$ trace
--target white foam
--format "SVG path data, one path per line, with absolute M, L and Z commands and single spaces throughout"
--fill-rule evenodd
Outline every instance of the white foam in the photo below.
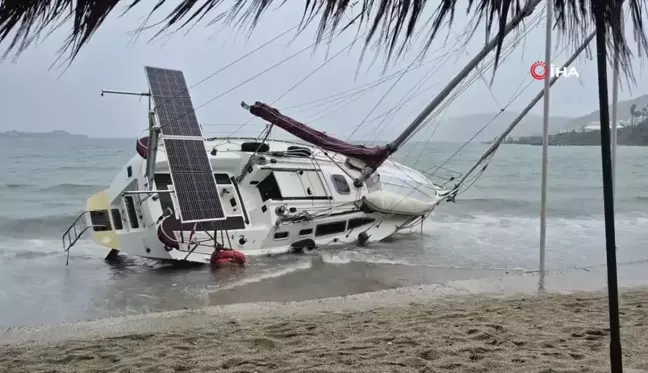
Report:
M 313 265 L 311 260 L 286 265 L 279 269 L 275 269 L 255 275 L 221 285 L 216 285 L 215 288 L 219 290 L 226 290 L 250 284 L 255 283 L 274 278 L 281 277 L 296 271 L 310 269 Z M 209 286 L 206 290 L 214 290 L 214 287 Z
M 470 258 L 475 261 L 506 267 L 513 265 L 530 268 L 537 265 L 540 225 L 539 218 L 506 216 L 501 217 L 483 214 L 470 217 L 459 217 L 445 216 L 438 220 L 433 216 L 425 222 L 424 229 L 426 237 L 424 244 L 426 251 L 436 252 L 442 255 Z M 557 268 L 574 267 L 582 265 L 591 265 L 605 262 L 605 226 L 602 219 L 587 218 L 569 219 L 547 217 L 547 261 Z M 625 217 L 621 216 L 616 221 L 616 235 L 619 261 L 633 261 L 645 259 L 648 255 L 637 242 L 646 242 L 648 238 L 648 217 Z

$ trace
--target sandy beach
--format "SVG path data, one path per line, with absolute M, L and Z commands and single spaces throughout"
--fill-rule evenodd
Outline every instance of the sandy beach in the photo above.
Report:
M 357 309 L 334 312 L 328 300 L 315 301 L 300 309 L 289 305 L 278 306 L 263 314 L 263 306 L 252 312 L 230 308 L 227 314 L 204 310 L 191 310 L 172 313 L 145 315 L 138 319 L 88 322 L 83 327 L 77 324 L 37 329 L 13 330 L 17 334 L 30 332 L 32 341 L 14 342 L 0 346 L 0 372 L 202 372 L 215 371 L 238 372 L 583 372 L 609 372 L 608 347 L 607 300 L 603 292 L 580 292 L 560 295 L 489 297 L 478 295 L 436 299 L 425 302 L 413 302 L 399 306 Z M 636 373 L 648 368 L 648 288 L 636 288 L 622 292 L 621 317 L 625 366 Z

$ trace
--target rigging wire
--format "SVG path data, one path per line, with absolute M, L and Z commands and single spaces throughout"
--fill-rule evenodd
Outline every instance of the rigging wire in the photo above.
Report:
M 447 108 L 455 99 L 472 85 L 478 76 L 474 74 L 472 75 L 468 82 L 462 83 L 463 87 L 458 90 L 452 93 L 451 100 L 446 101 L 442 107 Z M 427 118 L 423 125 L 411 134 L 406 141 L 408 141 L 415 135 L 420 132 L 421 129 L 426 127 L 430 123 L 439 115 L 437 114 L 431 116 Z M 506 52 L 506 58 L 514 49 L 516 44 L 516 40 L 514 38 L 505 48 Z M 522 37 L 532 30 L 535 26 L 526 29 L 525 34 L 517 35 L 518 39 Z M 536 26 L 541 22 L 543 16 L 536 16 L 537 21 Z M 443 167 L 444 162 L 442 165 L 438 165 L 432 168 L 436 169 L 431 173 L 434 173 L 438 169 Z M 436 128 L 438 128 L 439 123 L 438 121 Z M 495 116 L 499 116 L 502 111 Z M 486 67 L 490 67 L 491 63 Z M 473 137 L 468 142 L 472 141 Z M 429 172 L 429 168 L 428 170 L 425 172 Z M 490 121 L 492 122 L 495 118 Z M 418 159 L 420 160 L 420 155 Z M 436 132 L 436 129 L 433 131 Z
M 541 22 L 543 15 L 540 14 L 535 16 L 531 23 L 535 22 L 535 26 L 528 27 L 525 29 L 525 33 L 516 35 L 514 39 L 509 42 L 506 48 L 510 49 L 512 51 L 519 40 L 519 39 L 523 37 L 529 32 L 533 29 Z M 403 97 L 389 112 L 393 111 L 389 120 L 393 120 L 393 119 L 398 112 L 411 98 Z M 379 133 L 383 132 L 385 128 L 384 126 L 385 122 L 389 117 L 384 117 L 379 126 Z M 427 121 L 408 137 L 408 140 L 416 133 L 421 129 L 429 124 L 431 120 L 427 120 Z M 478 73 L 481 78 L 484 79 L 483 74 L 480 67 L 477 67 Z M 492 92 L 485 81 L 483 82 L 487 85 L 487 89 Z M 497 105 L 497 101 L 495 98 L 494 100 Z M 410 92 L 417 87 L 415 86 Z M 375 137 L 377 139 L 378 132 Z M 456 49 L 456 50 L 460 49 L 461 47 Z M 444 63 L 446 62 L 442 62 L 441 65 Z M 462 47 L 465 49 L 465 46 Z M 419 94 L 423 92 L 419 92 Z M 428 89 L 424 90 L 427 91 Z
M 291 31 L 299 27 L 299 24 L 296 25 L 281 33 L 256 48 L 224 66 L 199 81 L 191 86 L 177 93 L 175 96 L 169 97 L 163 102 L 156 105 L 153 109 L 154 112 L 157 108 L 170 102 L 173 100 L 182 97 L 179 95 L 188 93 L 190 89 L 192 89 L 210 79 L 237 63 L 248 57 L 272 43 L 287 34 Z
M 199 109 L 207 105 L 221 97 L 244 85 L 279 66 L 300 54 L 313 47 L 317 43 L 313 43 L 276 63 L 238 84 L 206 101 L 189 111 L 171 121 L 171 123 L 174 123 L 192 112 L 195 112 Z M 333 32 L 329 33 L 332 34 Z
M 367 114 L 363 120 L 359 123 L 348 137 L 347 140 L 349 140 L 365 123 L 373 111 L 375 111 L 382 102 L 386 97 L 394 88 L 406 74 L 406 72 L 399 76 L 389 89 L 383 95 L 376 103 L 373 107 Z M 417 57 L 413 59 L 409 66 L 408 65 L 407 72 L 412 67 L 419 58 L 423 56 L 423 50 L 417 56 Z
M 410 89 L 406 95 L 389 110 L 380 116 L 382 119 L 378 125 L 375 132 L 374 141 L 378 139 L 385 129 L 385 125 L 389 123 L 404 106 L 412 101 L 416 97 L 423 93 L 436 88 L 440 82 L 437 82 L 424 89 L 423 87 L 440 69 L 447 61 L 442 61 L 437 67 L 430 76 L 424 76 L 415 86 Z M 365 146 L 368 141 L 365 141 Z
M 407 68 L 403 68 L 393 73 L 358 86 L 328 96 L 294 105 L 285 107 L 282 109 L 287 110 L 304 106 L 308 106 L 314 103 L 319 104 L 314 107 L 321 106 L 322 101 L 324 103 L 346 98 L 359 92 L 354 92 L 347 96 L 347 93 L 357 90 L 362 91 L 365 89 L 372 88 L 385 82 L 393 78 L 397 75 L 407 70 Z M 434 62 L 444 56 L 437 57 L 424 62 L 417 66 L 412 68 L 412 71 Z M 309 110 L 310 109 L 304 109 L 295 112 L 297 113 Z
M 352 104 L 357 101 L 365 95 L 370 92 L 370 88 L 375 88 L 375 86 L 372 86 L 358 93 L 356 97 L 350 100 L 346 100 L 337 102 L 323 109 L 316 112 L 307 118 L 307 122 L 314 122 L 322 119 L 329 116 L 342 109 Z M 416 67 L 412 69 L 419 68 Z M 338 105 L 341 103 L 343 105 Z
M 421 126 L 408 137 L 407 142 L 410 139 L 423 128 L 424 128 L 441 113 L 446 113 L 446 109 L 464 92 L 476 81 L 479 76 L 479 73 L 473 73 L 468 81 L 465 81 L 461 83 L 460 89 L 453 92 L 450 99 L 444 102 L 435 115 L 428 117 L 422 126 Z M 504 47 L 502 59 L 509 57 L 509 56 L 515 48 L 516 43 L 514 38 L 509 44 Z M 407 196 L 408 196 L 415 190 L 425 194 L 415 186 L 408 183 L 407 180 L 400 180 L 412 189 Z M 420 160 L 423 152 L 421 152 L 415 162 L 415 166 Z M 494 58 L 493 57 L 488 64 L 487 68 L 491 66 L 494 62 Z M 519 37 L 524 37 L 533 27 L 532 27 Z M 407 175 L 416 184 L 420 184 L 406 173 L 403 174 Z M 491 121 L 491 122 L 504 111 L 502 109 Z M 522 92 L 519 94 L 507 104 L 510 105 Z M 392 164 L 402 172 L 401 168 L 396 163 Z M 536 25 L 540 23 L 543 18 L 540 16 Z M 466 143 L 469 143 L 477 134 Z M 437 169 L 442 166 L 445 162 L 441 165 L 436 167 Z M 436 132 L 437 124 L 434 132 Z M 473 183 L 477 180 L 475 179 Z
M 378 83 L 373 84 L 371 82 L 361 86 L 345 91 L 348 92 L 367 85 L 371 84 L 371 85 L 357 92 L 333 100 L 329 100 L 332 104 L 312 114 L 307 121 L 312 122 L 322 119 L 350 105 L 361 98 L 371 90 L 400 74 L 402 75 L 417 69 L 425 65 L 446 57 L 448 53 L 453 53 L 453 50 L 441 56 L 437 57 L 413 67 L 411 65 L 392 74 L 374 81 Z M 345 98 L 351 97 L 356 94 L 356 97 L 350 100 L 345 100 Z M 322 105 L 322 104 L 313 106 L 311 109 Z M 308 109 L 298 111 L 298 112 L 310 110 Z
M 364 36 L 364 34 L 357 36 L 349 43 L 343 48 L 336 53 L 331 57 L 327 59 L 321 64 L 295 84 L 288 89 L 276 99 L 269 104 L 272 105 L 284 97 L 291 92 L 309 78 L 324 67 L 330 62 L 334 59 L 340 55 L 351 46 L 362 36 Z M 255 118 L 252 117 L 231 133 L 228 137 L 232 135 L 242 128 L 248 125 Z
M 364 126 L 372 112 L 376 110 L 377 108 L 383 101 L 386 97 L 395 87 L 398 83 L 405 75 L 403 72 L 399 77 L 389 89 L 385 93 L 380 99 L 367 114 L 364 119 L 360 122 L 352 132 L 347 139 L 350 139 L 360 128 Z M 422 57 L 424 53 L 422 52 L 417 55 L 417 56 L 408 67 L 408 70 L 418 59 Z M 470 32 L 464 31 L 464 36 Z M 450 53 L 446 53 L 446 57 L 447 55 Z
M 464 143 L 451 155 L 438 166 L 443 166 L 446 164 L 460 152 L 475 138 L 489 126 L 503 112 L 503 110 L 498 113 L 488 122 L 483 126 L 468 140 Z M 521 90 L 513 97 L 509 101 L 505 106 L 504 110 L 510 106 L 530 85 L 534 83 L 533 79 Z M 567 46 L 564 46 L 562 50 L 557 54 L 559 55 L 566 50 Z M 490 162 L 491 157 L 487 158 Z M 554 59 L 558 59 L 557 55 Z M 429 171 L 430 169 L 426 170 Z
M 531 22 L 535 21 L 535 25 L 530 27 L 525 28 L 523 33 L 516 34 L 516 39 L 511 40 L 506 47 L 507 51 L 507 57 L 512 53 L 516 46 L 518 41 L 526 36 L 529 32 L 540 24 L 544 18 L 545 15 L 539 14 Z M 426 122 L 415 131 L 408 137 L 407 141 L 410 139 L 429 123 L 435 116 L 433 115 L 426 119 Z M 494 64 L 494 58 L 491 58 L 491 62 L 489 62 L 487 68 L 488 68 Z M 459 93 L 455 92 L 452 97 L 454 102 Z M 473 84 L 477 77 L 474 74 L 470 84 Z M 500 112 L 495 116 L 499 116 L 506 108 L 500 110 Z M 459 92 L 462 93 L 469 87 L 467 86 Z M 496 118 L 493 118 L 489 123 L 493 121 Z M 507 106 L 512 103 L 512 100 Z M 468 142 L 472 141 L 473 137 Z M 514 97 L 517 98 L 518 96 Z

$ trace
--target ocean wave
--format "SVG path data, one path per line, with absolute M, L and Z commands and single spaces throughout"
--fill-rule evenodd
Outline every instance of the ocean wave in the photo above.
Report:
M 527 200 L 517 199 L 495 198 L 469 198 L 465 199 L 461 199 L 460 202 L 468 204 L 472 206 L 487 206 L 501 208 L 506 208 L 523 209 L 537 206 L 537 202 Z
M 38 193 L 50 193 L 72 195 L 80 194 L 86 196 L 97 192 L 106 188 L 106 185 L 87 184 L 65 183 L 45 186 L 39 185 L 16 183 L 9 183 L 7 184 L 0 184 L 0 190 L 24 191 Z
M 0 188 L 3 189 L 13 189 L 28 188 L 32 186 L 25 184 L 10 183 L 8 184 L 4 184 L 0 185 Z
M 77 218 L 78 214 L 61 214 L 59 215 L 49 215 L 45 216 L 15 219 L 4 217 L 0 217 L 0 236 L 8 237 L 29 238 L 54 237 L 56 236 L 60 237 L 70 224 Z
M 83 193 L 86 194 L 91 194 L 101 190 L 106 187 L 101 185 L 85 184 L 64 183 L 40 188 L 38 191 L 52 193 L 79 194 Z

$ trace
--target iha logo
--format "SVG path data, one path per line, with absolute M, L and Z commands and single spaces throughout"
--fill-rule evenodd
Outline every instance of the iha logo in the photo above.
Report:
M 579 77 L 579 73 L 575 67 L 556 67 L 552 64 L 550 67 L 550 78 L 559 77 L 569 77 L 574 76 Z M 541 61 L 536 61 L 531 65 L 530 70 L 531 75 L 534 79 L 539 80 L 544 80 L 546 76 L 547 71 L 545 63 Z

